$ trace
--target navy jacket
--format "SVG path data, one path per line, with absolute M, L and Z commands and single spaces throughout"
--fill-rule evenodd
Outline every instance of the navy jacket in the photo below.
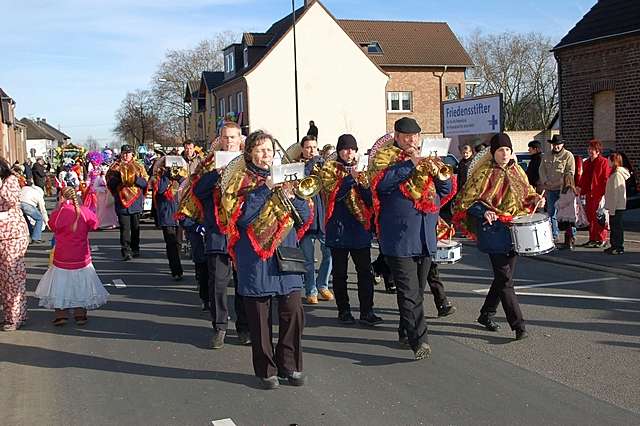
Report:
M 337 193 L 333 213 L 326 226 L 326 231 L 325 242 L 326 246 L 334 248 L 355 249 L 367 248 L 371 246 L 372 234 L 373 229 L 371 226 L 369 231 L 365 230 L 364 226 L 354 217 L 348 209 L 345 201 L 348 194 L 351 189 L 356 186 L 358 192 L 367 206 L 371 209 L 372 203 L 371 190 L 358 185 L 352 176 L 348 175 L 343 179 L 340 187 Z
M 215 210 L 221 207 L 215 205 L 214 194 L 214 190 L 221 176 L 218 172 L 214 170 L 203 175 L 193 188 L 193 192 L 196 197 L 201 202 L 204 212 L 204 218 L 206 230 L 205 243 L 205 253 L 210 253 L 227 254 L 227 240 L 226 235 L 222 234 L 218 226 L 215 216 Z
M 162 227 L 169 226 L 177 226 L 177 222 L 174 217 L 177 211 L 178 205 L 177 194 L 174 194 L 172 199 L 167 198 L 166 192 L 172 182 L 170 179 L 170 171 L 167 170 L 162 176 L 158 178 L 157 192 L 154 194 L 156 202 L 156 208 L 158 225 Z
M 499 221 L 494 221 L 490 226 L 484 218 L 484 214 L 488 209 L 483 203 L 476 202 L 467 210 L 467 214 L 473 216 L 477 221 L 477 226 L 476 230 L 477 238 L 477 247 L 481 252 L 489 254 L 508 254 L 513 251 L 513 246 L 511 233 L 507 225 Z
M 276 253 L 265 261 L 261 260 L 252 247 L 247 232 L 248 226 L 255 221 L 264 205 L 273 193 L 266 185 L 262 185 L 247 194 L 237 223 L 240 234 L 240 238 L 234 247 L 237 259 L 238 293 L 244 296 L 258 297 L 272 295 L 286 295 L 303 287 L 303 275 L 294 273 L 280 273 L 277 266 Z M 310 212 L 307 202 L 295 197 L 292 202 L 304 221 L 308 219 Z M 282 241 L 281 246 L 288 247 L 298 247 L 295 226 Z
M 107 186 L 114 196 L 116 214 L 129 215 L 143 212 L 144 205 L 145 191 L 148 184 L 147 180 L 139 176 L 136 176 L 135 185 L 142 189 L 142 191 L 132 204 L 127 208 L 123 206 L 118 193 L 118 187 L 121 185 L 122 181 L 119 173 L 114 173 L 107 183 Z
M 393 165 L 388 168 L 384 177 L 377 186 L 377 192 L 380 202 L 380 210 L 379 214 L 380 232 L 379 240 L 381 252 L 386 256 L 401 257 L 429 256 L 437 251 L 436 227 L 439 213 L 423 213 L 415 208 L 412 200 L 407 199 L 399 190 L 399 185 L 409 178 L 415 167 L 410 159 Z M 441 199 L 451 192 L 452 184 L 450 179 L 443 181 L 435 179 L 436 196 L 434 202 L 439 204 Z
M 320 193 L 312 198 L 314 205 L 314 214 L 313 221 L 305 234 L 314 234 L 320 236 L 325 235 L 325 204 Z M 322 165 L 324 161 L 321 157 L 317 156 L 310 160 L 305 165 L 305 176 L 308 176 L 312 174 L 314 165 L 317 164 Z

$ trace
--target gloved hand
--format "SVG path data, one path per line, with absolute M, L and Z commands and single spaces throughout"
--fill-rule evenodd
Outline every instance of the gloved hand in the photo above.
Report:
M 201 225 L 197 225 L 194 231 L 202 236 L 203 236 L 206 234 L 206 230 L 205 226 Z

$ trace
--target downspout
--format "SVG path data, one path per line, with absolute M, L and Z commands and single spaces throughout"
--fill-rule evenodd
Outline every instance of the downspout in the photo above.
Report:
M 439 97 L 440 127 L 440 133 L 444 135 L 444 128 L 442 107 L 443 97 L 443 85 L 442 81 L 444 76 L 447 71 L 448 65 L 444 65 L 443 69 L 444 70 L 440 73 L 433 72 L 433 75 L 439 79 Z

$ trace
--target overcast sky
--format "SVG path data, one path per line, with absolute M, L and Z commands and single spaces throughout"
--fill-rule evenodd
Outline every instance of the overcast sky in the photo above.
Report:
M 0 62 L 0 85 L 17 103 L 17 117 L 42 117 L 71 136 L 75 142 L 82 143 L 90 134 L 104 144 L 113 140 L 114 114 L 125 94 L 136 89 L 148 87 L 153 73 L 167 49 L 189 48 L 220 31 L 265 31 L 269 25 L 289 13 L 291 9 L 290 0 L 41 0 L 0 0 L 3 13 L 0 46 L 3 56 Z M 509 31 L 523 32 L 538 31 L 558 40 L 595 4 L 596 0 L 394 0 L 324 0 L 323 4 L 339 19 L 365 19 L 443 21 L 448 23 L 459 38 L 463 38 L 477 28 L 486 33 Z M 296 0 L 296 8 L 303 4 L 303 0 Z

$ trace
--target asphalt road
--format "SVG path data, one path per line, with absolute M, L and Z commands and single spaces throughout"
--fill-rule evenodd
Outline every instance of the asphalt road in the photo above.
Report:
M 258 389 L 252 370 L 250 348 L 235 345 L 232 331 L 223 351 L 207 349 L 212 334 L 208 317 L 201 311 L 190 261 L 182 260 L 187 272 L 184 281 L 176 283 L 169 276 L 161 233 L 147 224 L 143 230 L 142 257 L 127 263 L 120 262 L 116 231 L 93 233 L 94 264 L 105 284 L 121 278 L 127 287 L 108 286 L 111 302 L 91 314 L 87 326 L 52 327 L 52 312 L 38 308 L 32 292 L 47 266 L 47 247 L 31 247 L 28 254 L 30 321 L 20 332 L 0 333 L 0 383 L 5 395 L 0 400 L 0 425 L 208 425 L 228 417 L 237 425 L 273 425 L 556 424 L 569 425 L 640 424 L 640 281 L 614 275 L 524 258 L 518 261 L 516 284 L 533 287 L 518 289 L 531 338 L 516 343 L 500 310 L 498 320 L 504 325 L 498 334 L 486 331 L 474 322 L 491 279 L 486 258 L 466 244 L 462 263 L 440 268 L 450 297 L 459 309 L 454 316 L 434 320 L 435 309 L 428 296 L 427 313 L 433 352 L 432 359 L 414 362 L 411 351 L 397 347 L 397 310 L 394 296 L 376 292 L 376 310 L 386 321 L 376 328 L 338 326 L 335 306 L 331 301 L 305 307 L 304 361 L 309 383 L 303 388 L 284 386 L 274 392 Z M 357 297 L 352 285 L 351 304 L 357 306 Z

